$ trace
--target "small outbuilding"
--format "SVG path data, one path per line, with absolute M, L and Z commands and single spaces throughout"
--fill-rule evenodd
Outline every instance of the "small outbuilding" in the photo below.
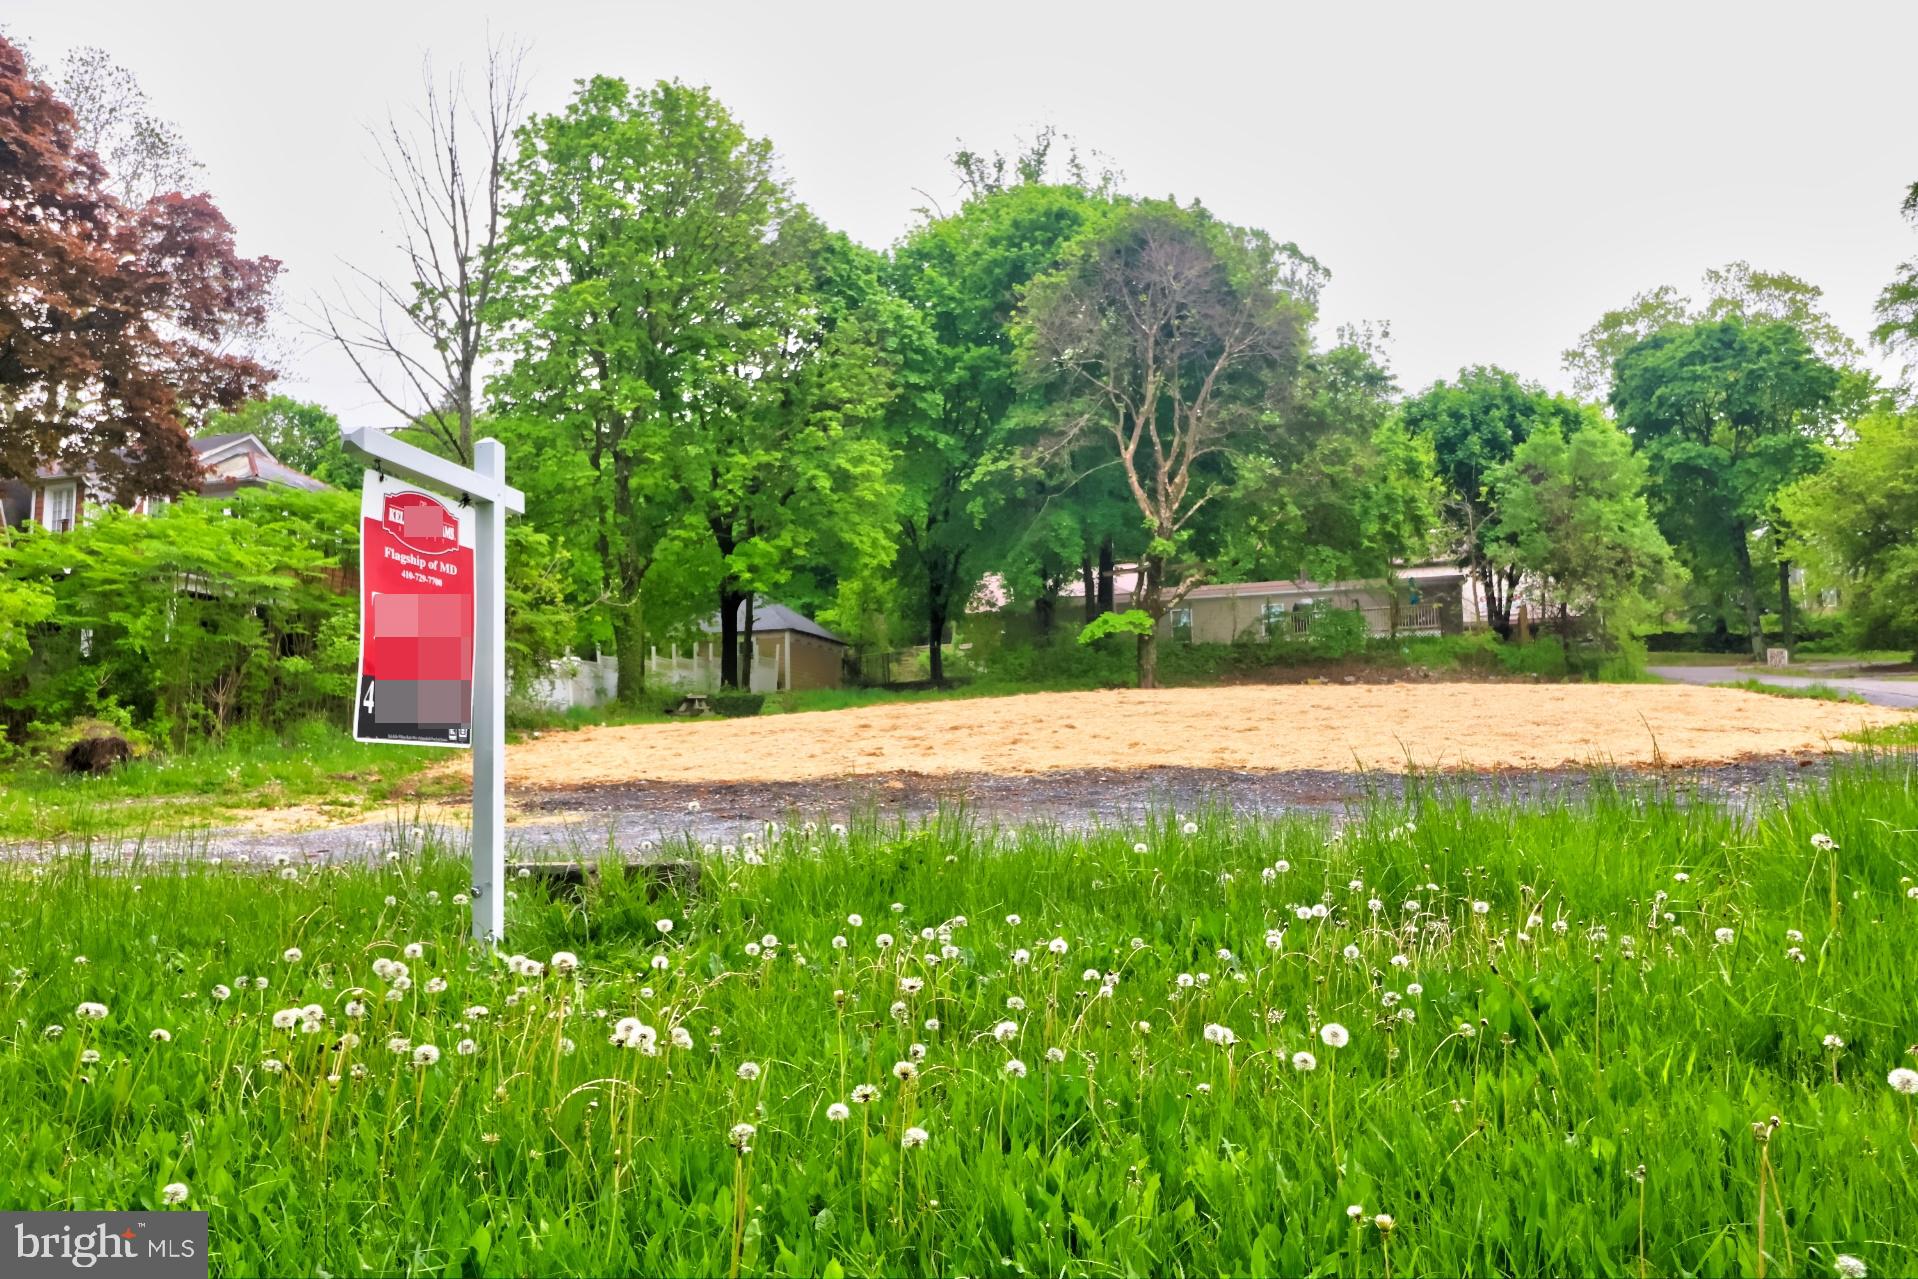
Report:
M 752 692 L 763 693 L 842 687 L 848 643 L 793 608 L 761 600 L 752 610 L 753 652 L 749 684 Z M 700 624 L 701 632 L 710 637 L 685 650 L 676 645 L 651 651 L 648 670 L 649 681 L 664 687 L 703 690 L 717 687 L 719 668 L 719 619 L 716 614 Z M 737 623 L 742 633 L 746 624 L 746 609 L 742 603 Z

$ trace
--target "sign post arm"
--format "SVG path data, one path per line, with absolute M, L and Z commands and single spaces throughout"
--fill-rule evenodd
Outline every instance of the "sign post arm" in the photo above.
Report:
M 508 513 L 501 502 L 476 501 L 476 552 L 473 733 L 473 784 L 472 801 L 473 935 L 478 942 L 496 942 L 504 936 L 505 863 L 504 738 L 505 708 L 505 523 Z M 484 439 L 474 444 L 476 471 L 504 489 L 504 446 L 495 439 Z

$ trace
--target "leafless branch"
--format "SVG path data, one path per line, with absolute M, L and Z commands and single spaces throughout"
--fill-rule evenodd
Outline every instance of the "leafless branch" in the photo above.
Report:
M 476 104 L 467 93 L 465 75 L 457 70 L 442 83 L 428 61 L 422 69 L 423 101 L 412 122 L 390 117 L 372 136 L 394 206 L 397 249 L 406 266 L 399 282 L 358 266 L 349 269 L 362 282 L 357 297 L 342 290 L 338 302 L 319 302 L 316 330 L 341 348 L 380 401 L 409 422 L 434 432 L 463 463 L 471 459 L 479 364 L 489 351 L 491 313 L 498 280 L 503 178 L 515 130 L 525 108 L 524 47 L 497 44 L 489 51 L 484 76 L 484 100 Z

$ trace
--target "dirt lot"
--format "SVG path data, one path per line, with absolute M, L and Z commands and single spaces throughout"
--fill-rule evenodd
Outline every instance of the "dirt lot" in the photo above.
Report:
M 1838 734 L 1908 719 L 1904 712 L 1874 707 L 1781 698 L 1724 689 L 1651 685 L 1511 685 L 1455 684 L 1100 691 L 945 701 L 733 720 L 595 728 L 517 744 L 509 753 L 508 786 L 519 792 L 648 781 L 689 783 L 798 781 L 895 773 L 1031 775 L 1073 770 L 1168 767 L 1252 771 L 1453 769 L 1546 769 L 1593 764 L 1699 766 L 1765 756 L 1817 754 L 1845 747 Z

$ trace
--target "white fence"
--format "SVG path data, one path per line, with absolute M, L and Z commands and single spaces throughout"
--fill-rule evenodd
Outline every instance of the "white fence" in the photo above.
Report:
M 682 652 L 675 644 L 664 655 L 655 647 L 650 651 L 647 674 L 649 687 L 694 692 L 712 692 L 718 690 L 720 679 L 720 662 L 717 644 L 701 643 Z M 784 676 L 780 654 L 785 651 L 783 647 L 770 656 L 755 653 L 750 674 L 749 691 L 761 694 L 775 692 L 790 682 Z
M 535 706 L 561 712 L 577 707 L 595 707 L 615 700 L 619 685 L 618 658 L 603 654 L 595 658 L 567 658 L 551 663 L 545 675 L 533 682 L 526 696 Z M 720 667 L 716 644 L 701 644 L 683 651 L 675 645 L 663 653 L 655 647 L 651 650 L 647 666 L 647 687 L 667 692 L 716 692 L 720 683 Z M 753 693 L 773 693 L 789 683 L 781 658 L 784 648 L 771 655 L 757 657 L 752 666 L 750 688 Z
M 616 697 L 618 688 L 618 663 L 615 657 L 601 656 L 595 659 L 569 658 L 552 663 L 544 676 L 534 682 L 526 694 L 531 702 L 542 708 L 562 712 L 578 707 L 594 707 L 611 701 Z

